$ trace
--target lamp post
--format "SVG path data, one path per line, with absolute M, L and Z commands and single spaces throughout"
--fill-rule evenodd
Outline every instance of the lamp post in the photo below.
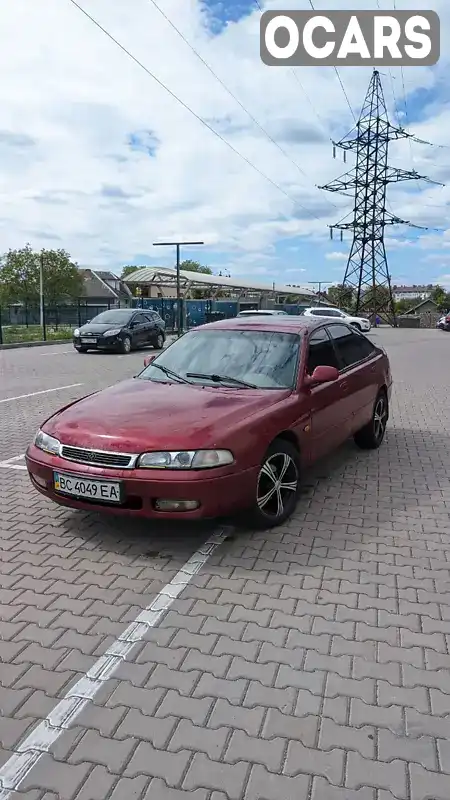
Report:
M 178 337 L 181 336 L 183 328 L 183 318 L 181 306 L 180 270 L 180 250 L 181 246 L 197 246 L 204 245 L 204 242 L 200 241 L 195 242 L 189 241 L 176 242 L 172 241 L 173 242 L 157 242 L 153 243 L 153 246 L 176 246 L 176 275 L 177 297 L 177 333 Z

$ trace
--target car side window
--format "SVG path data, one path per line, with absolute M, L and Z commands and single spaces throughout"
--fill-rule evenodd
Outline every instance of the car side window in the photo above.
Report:
M 319 366 L 331 366 L 339 369 L 339 365 L 334 348 L 325 328 L 321 328 L 311 334 L 309 341 L 307 363 L 306 368 L 309 375 L 313 373 L 315 368 Z
M 132 322 L 133 326 L 144 324 L 148 323 L 146 322 L 148 321 L 143 313 L 139 313 L 133 317 Z
M 369 340 L 358 332 L 344 325 L 337 324 L 329 326 L 328 330 L 333 340 L 344 367 L 348 367 L 358 363 L 368 357 L 374 352 L 375 348 Z
M 153 323 L 156 321 L 157 317 L 157 315 L 153 312 L 148 312 L 144 315 L 145 319 L 145 322 L 149 322 Z

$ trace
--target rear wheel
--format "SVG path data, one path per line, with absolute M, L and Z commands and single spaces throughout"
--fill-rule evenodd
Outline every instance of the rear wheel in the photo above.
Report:
M 129 336 L 125 336 L 122 341 L 121 344 L 120 351 L 124 354 L 129 354 L 131 351 L 131 340 Z
M 389 414 L 388 399 L 385 391 L 381 390 L 378 394 L 376 399 L 374 405 L 371 421 L 354 435 L 354 441 L 359 448 L 367 450 L 379 448 L 383 441 L 385 434 L 386 427 Z
M 253 527 L 265 529 L 274 527 L 281 524 L 289 518 L 296 508 L 300 485 L 299 455 L 296 449 L 292 444 L 281 439 L 276 439 L 270 446 L 264 457 L 257 480 L 254 505 L 247 514 L 247 518 Z
M 154 345 L 155 349 L 163 349 L 165 340 L 164 334 L 161 331 L 156 338 Z

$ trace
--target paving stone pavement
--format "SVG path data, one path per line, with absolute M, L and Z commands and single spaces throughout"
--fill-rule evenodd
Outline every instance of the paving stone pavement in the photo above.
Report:
M 376 453 L 361 453 L 350 443 L 307 476 L 296 516 L 277 530 L 256 533 L 238 529 L 217 549 L 163 617 L 81 713 L 39 760 L 10 800 L 319 800 L 448 800 L 450 791 L 450 490 L 448 375 L 450 336 L 433 331 L 380 331 L 373 334 L 388 348 L 395 382 L 391 419 L 385 445 Z M 0 468 L 0 771 L 27 736 L 163 588 L 212 531 L 208 525 L 185 528 L 130 522 L 53 507 L 32 490 L 25 471 Z M 136 372 L 143 355 L 124 357 L 63 355 L 64 346 L 47 357 L 24 351 L 0 352 L 0 399 L 80 382 L 84 386 L 0 404 L 0 461 L 20 454 L 44 417 L 72 398 Z

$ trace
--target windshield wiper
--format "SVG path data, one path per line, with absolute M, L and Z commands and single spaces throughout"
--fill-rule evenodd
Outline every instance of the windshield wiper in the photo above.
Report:
M 259 388 L 255 385 L 235 378 L 216 374 L 190 373 L 186 373 L 187 377 L 192 378 L 203 379 L 210 380 L 217 383 L 230 383 L 241 386 L 247 388 L 255 389 Z
M 192 382 L 188 380 L 174 371 L 162 365 L 154 363 L 151 363 L 149 366 L 156 368 L 164 372 L 167 376 L 175 379 L 179 382 L 188 384 L 192 384 Z

